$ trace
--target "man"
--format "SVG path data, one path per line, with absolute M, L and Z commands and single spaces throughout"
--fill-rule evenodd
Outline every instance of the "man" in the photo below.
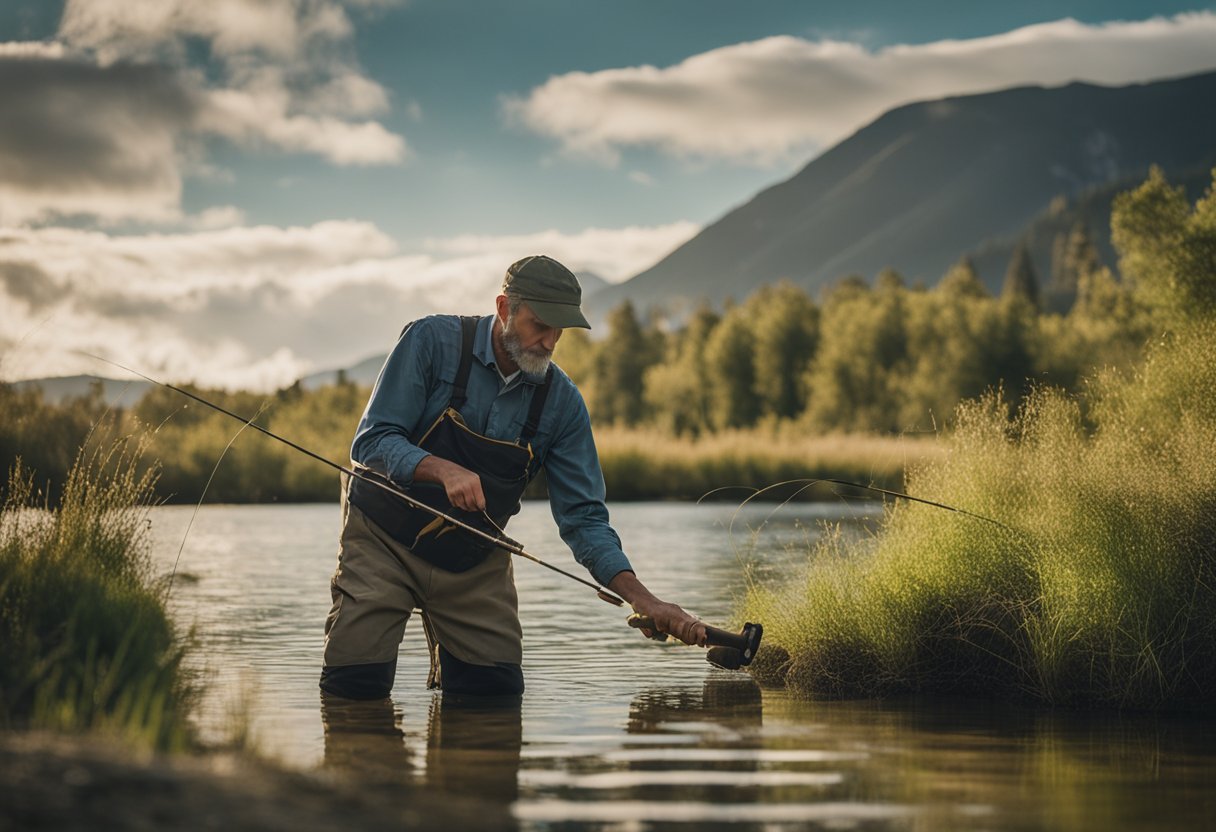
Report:
M 532 255 L 509 266 L 494 315 L 478 319 L 434 315 L 408 324 L 385 364 L 365 410 L 352 447 L 352 460 L 370 476 L 381 476 L 428 504 L 494 535 L 516 511 L 527 481 L 542 469 L 546 470 L 551 507 L 562 537 L 593 577 L 667 632 L 688 643 L 705 645 L 705 626 L 676 605 L 659 600 L 637 578 L 607 517 L 604 483 L 584 401 L 573 383 L 550 359 L 564 328 L 590 328 L 581 311 L 581 288 L 572 272 L 550 257 Z M 387 697 L 393 684 L 398 649 L 411 609 L 421 609 L 432 658 L 430 685 L 454 694 L 517 695 L 523 692 L 521 632 L 510 555 L 368 484 L 352 479 L 346 494 L 339 563 L 332 582 L 333 605 L 327 621 L 322 690 L 352 700 Z

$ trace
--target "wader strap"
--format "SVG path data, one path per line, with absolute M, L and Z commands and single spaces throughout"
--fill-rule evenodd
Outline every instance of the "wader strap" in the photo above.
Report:
M 439 653 L 439 642 L 426 610 L 418 610 L 422 623 L 427 642 L 430 665 L 427 681 L 427 690 L 434 690 L 442 687 L 441 668 Z
M 462 330 L 462 349 L 460 362 L 449 407 L 459 411 L 468 399 L 466 393 L 473 355 L 473 351 L 476 328 L 479 319 L 475 317 L 461 316 Z
M 552 364 L 546 371 L 545 380 L 534 391 L 527 419 L 519 438 L 519 445 L 526 447 L 535 435 L 538 429 L 541 416 L 550 389 L 553 372 Z

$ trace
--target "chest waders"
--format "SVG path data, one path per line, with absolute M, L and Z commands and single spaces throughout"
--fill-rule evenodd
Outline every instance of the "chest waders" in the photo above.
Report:
M 441 484 L 416 482 L 405 490 L 410 496 L 494 537 L 520 509 L 521 499 L 529 481 L 533 453 L 531 447 L 549 391 L 553 372 L 550 366 L 543 383 L 535 388 L 525 423 L 516 442 L 490 438 L 471 429 L 459 412 L 467 400 L 467 386 L 473 358 L 473 345 L 478 318 L 462 317 L 462 346 L 460 363 L 449 404 L 416 445 L 420 448 L 479 474 L 486 502 L 486 512 L 468 512 L 452 506 Z M 496 547 L 449 522 L 405 503 L 383 490 L 351 478 L 348 500 L 394 539 L 424 561 L 450 572 L 464 572 L 480 564 Z M 365 469 L 360 473 L 388 482 L 383 475 Z

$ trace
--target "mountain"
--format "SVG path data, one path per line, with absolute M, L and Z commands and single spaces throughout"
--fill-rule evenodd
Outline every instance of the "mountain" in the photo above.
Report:
M 576 277 L 581 287 L 584 301 L 588 300 L 591 296 L 599 292 L 612 285 L 609 281 L 595 273 L 587 271 L 581 271 L 576 273 Z
M 787 278 L 814 293 L 849 273 L 870 277 L 889 265 L 909 279 L 932 285 L 964 253 L 992 247 L 994 240 L 1014 239 L 1061 197 L 1067 202 L 1096 189 L 1119 189 L 1142 181 L 1152 163 L 1162 166 L 1170 178 L 1210 171 L 1216 162 L 1216 72 L 1179 79 L 1113 88 L 1080 83 L 1054 88 L 1030 87 L 910 104 L 892 110 L 818 157 L 791 178 L 764 191 L 709 226 L 653 266 L 625 282 L 598 291 L 589 301 L 590 312 L 596 319 L 628 297 L 639 310 L 660 304 L 677 314 L 702 300 L 742 299 L 759 285 Z M 1004 267 L 981 274 L 991 288 L 999 289 Z

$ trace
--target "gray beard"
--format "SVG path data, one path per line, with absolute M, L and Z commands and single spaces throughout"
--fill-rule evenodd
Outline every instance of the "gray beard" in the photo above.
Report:
M 518 334 L 513 331 L 513 316 L 509 316 L 502 330 L 502 339 L 503 347 L 509 356 L 525 374 L 534 375 L 542 375 L 547 371 L 551 361 L 552 355 L 540 348 L 526 349 L 522 347 Z

